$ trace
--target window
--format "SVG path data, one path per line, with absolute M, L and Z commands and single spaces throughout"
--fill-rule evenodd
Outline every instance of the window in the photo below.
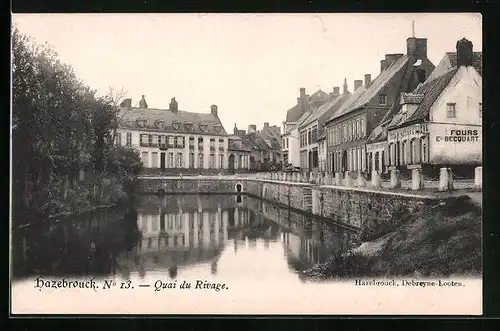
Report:
M 215 150 L 215 140 L 216 139 L 212 138 L 210 140 L 210 150 L 213 151 Z
M 456 104 L 454 103 L 447 103 L 447 118 L 455 118 L 456 116 Z
M 131 146 L 132 144 L 132 134 L 131 132 L 127 132 L 126 135 L 126 146 Z
M 219 139 L 219 151 L 224 151 L 224 139 Z
M 198 168 L 203 168 L 203 153 L 199 153 L 198 158 Z
M 150 167 L 155 168 L 159 167 L 158 166 L 158 153 L 156 152 L 152 152 L 152 166 Z
M 198 139 L 198 148 L 199 150 L 203 150 L 203 138 L 201 137 L 199 138 Z
M 360 138 L 361 134 L 360 133 L 360 123 L 359 119 L 357 120 L 356 121 L 356 125 L 355 134 L 356 138 Z
M 193 169 L 194 167 L 194 153 L 190 153 L 189 156 L 189 168 Z
M 116 140 L 116 144 L 119 146 L 121 146 L 122 138 L 121 134 L 119 131 L 117 134 Z
M 209 167 L 209 168 L 213 169 L 211 168 L 215 168 L 215 154 L 210 154 Z
M 168 146 L 169 148 L 173 148 L 174 146 L 174 136 L 168 136 Z
M 479 103 L 479 116 L 481 119 L 482 115 L 482 103 Z
M 221 169 L 223 168 L 223 164 L 224 156 L 225 155 L 221 154 L 219 156 L 219 168 Z
M 317 127 L 313 127 L 311 133 L 311 143 L 315 142 L 317 138 Z
M 148 165 L 148 152 L 142 152 L 142 157 L 141 155 L 142 162 L 145 168 L 146 167 L 147 169 Z
M 379 104 L 382 105 L 387 105 L 387 95 L 383 94 L 380 94 L 378 100 L 379 98 Z
M 365 137 L 365 127 L 364 118 L 361 118 L 360 121 L 360 134 L 362 138 Z
M 168 153 L 168 168 L 173 168 L 174 166 L 173 153 Z
M 195 145 L 194 141 L 194 137 L 190 137 L 189 140 L 189 149 L 195 150 L 194 149 Z
M 180 136 L 176 136 L 175 139 L 175 147 L 178 148 L 183 148 L 184 146 L 184 137 Z
M 160 135 L 159 138 L 159 146 L 165 148 L 167 144 L 166 143 L 167 137 L 164 135 Z
M 158 147 L 158 135 L 151 135 L 151 140 L 152 144 L 150 146 L 156 147 L 157 145 Z
M 347 141 L 347 135 L 348 137 L 347 130 L 347 125 L 345 124 L 343 124 L 343 136 L 342 140 L 343 142 Z
M 181 153 L 177 153 L 176 160 L 176 167 L 179 168 L 183 168 L 183 154 Z
M 149 140 L 147 139 L 149 139 L 147 134 L 141 134 L 141 146 L 146 147 L 149 145 Z

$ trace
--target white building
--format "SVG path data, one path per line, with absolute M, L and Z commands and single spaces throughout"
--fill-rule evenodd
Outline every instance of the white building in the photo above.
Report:
M 177 101 L 172 97 L 169 109 L 149 109 L 143 95 L 138 107 L 131 107 L 131 99 L 127 99 L 121 104 L 120 115 L 120 121 L 117 138 L 117 144 L 134 147 L 139 151 L 145 169 L 178 169 L 183 173 L 187 169 L 225 169 L 229 168 L 228 159 L 228 136 L 218 116 L 218 110 L 216 105 L 212 105 L 210 113 L 198 113 L 179 110 Z
M 443 63 L 448 62 L 449 52 L 438 66 L 439 74 L 432 74 L 426 82 L 418 87 L 413 93 L 403 94 L 399 112 L 393 117 L 388 127 L 388 137 L 389 163 L 391 167 L 411 169 L 416 167 L 421 168 L 436 166 L 463 166 L 471 168 L 482 163 L 482 79 L 481 75 L 482 67 L 482 56 L 472 52 L 472 43 L 465 39 L 457 41 L 456 65 L 448 66 L 448 70 L 444 69 Z
M 297 100 L 297 104 L 287 111 L 286 121 L 283 123 L 284 133 L 282 136 L 283 164 L 291 164 L 296 167 L 301 167 L 305 165 L 301 157 L 301 145 L 299 128 L 307 119 L 312 114 L 311 110 L 320 106 L 329 100 L 330 100 L 331 96 L 323 91 L 319 90 L 310 96 L 306 94 L 305 88 L 300 88 L 300 96 Z

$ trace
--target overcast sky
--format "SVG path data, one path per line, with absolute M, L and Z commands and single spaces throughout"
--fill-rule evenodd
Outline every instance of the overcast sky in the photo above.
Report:
M 456 41 L 464 37 L 472 41 L 475 51 L 482 51 L 482 23 L 480 14 L 397 14 L 107 14 L 13 14 L 13 22 L 22 32 L 31 36 L 39 43 L 49 42 L 64 62 L 73 66 L 77 75 L 88 85 L 104 94 L 112 86 L 125 89 L 134 106 L 144 93 L 149 107 L 168 108 L 170 98 L 175 97 L 181 110 L 210 113 L 210 104 L 218 104 L 219 115 L 226 129 L 231 132 L 235 122 L 241 130 L 255 123 L 260 129 L 265 121 L 281 126 L 285 118 L 286 110 L 295 105 L 300 87 L 305 87 L 309 95 L 319 89 L 329 93 L 334 86 L 342 86 L 345 77 L 352 92 L 354 79 L 364 79 L 364 73 L 370 73 L 373 80 L 379 73 L 381 60 L 386 53 L 406 53 L 406 38 L 412 36 L 412 21 L 415 21 L 415 37 L 428 38 L 428 57 L 436 66 L 446 51 L 455 51 Z

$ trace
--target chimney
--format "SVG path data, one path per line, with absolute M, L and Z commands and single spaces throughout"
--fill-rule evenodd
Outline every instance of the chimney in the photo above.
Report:
M 300 88 L 300 98 L 304 98 L 306 94 L 306 89 L 304 88 Z
M 148 108 L 148 107 L 147 103 L 145 99 L 145 95 L 142 95 L 142 97 L 139 103 L 139 108 Z
M 407 39 L 407 53 L 413 61 L 414 62 L 419 59 L 426 59 L 427 57 L 427 39 L 425 38 L 418 38 L 412 37 Z
M 258 130 L 256 130 L 256 125 L 249 125 L 248 127 L 248 131 L 249 135 L 250 133 L 254 133 Z
M 399 58 L 403 56 L 403 54 L 397 53 L 395 54 L 386 54 L 385 57 L 385 68 L 387 68 L 392 64 L 398 60 Z
M 217 105 L 211 105 L 211 112 L 212 116 L 217 117 L 218 117 L 218 109 Z
M 178 103 L 175 99 L 175 97 L 173 97 L 170 102 L 169 109 L 171 112 L 176 113 L 178 112 Z
M 385 70 L 387 66 L 386 64 L 386 60 L 382 60 L 380 61 L 381 65 L 381 72 Z
M 348 94 L 348 90 L 347 79 L 345 78 L 343 86 L 343 92 L 344 96 L 346 94 Z
M 310 96 L 306 95 L 306 89 L 304 88 L 300 88 L 300 96 L 298 99 L 299 105 L 301 109 L 301 114 L 303 114 L 309 111 L 309 97 Z
M 464 38 L 460 39 L 462 40 L 457 41 L 456 45 L 457 57 L 457 69 L 461 66 L 472 66 L 473 62 L 473 46 L 472 42 Z
M 268 129 L 269 128 L 269 124 L 270 123 L 266 122 L 264 124 L 264 129 Z
M 334 87 L 333 90 L 333 96 L 339 96 L 340 94 L 340 88 L 338 87 Z
M 371 83 L 371 74 L 365 74 L 364 77 L 364 84 L 366 89 L 370 87 Z
M 361 80 L 354 80 L 354 91 L 355 91 L 363 85 L 363 81 Z
M 132 105 L 132 99 L 128 98 L 126 99 L 125 99 L 121 102 L 120 107 L 125 107 L 130 108 Z

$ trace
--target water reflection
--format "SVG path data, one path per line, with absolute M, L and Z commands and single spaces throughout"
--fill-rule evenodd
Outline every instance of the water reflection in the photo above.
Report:
M 331 222 L 315 219 L 263 201 L 245 196 L 209 195 L 164 196 L 137 196 L 136 206 L 127 211 L 112 209 L 35 225 L 14 231 L 14 274 L 16 278 L 31 275 L 101 275 L 118 274 L 128 280 L 134 273 L 142 279 L 152 272 L 161 272 L 173 279 L 185 270 L 192 270 L 196 274 L 218 276 L 221 270 L 233 270 L 230 277 L 237 277 L 238 271 L 244 269 L 259 278 L 260 267 L 271 273 L 282 273 L 281 264 L 285 265 L 289 275 L 310 267 L 316 263 L 323 262 L 334 254 L 348 248 L 354 236 L 351 232 Z

